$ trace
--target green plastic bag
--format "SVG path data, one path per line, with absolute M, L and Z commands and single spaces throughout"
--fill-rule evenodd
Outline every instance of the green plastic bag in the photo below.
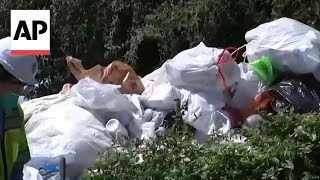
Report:
M 251 66 L 254 72 L 258 74 L 262 79 L 264 81 L 270 84 L 271 83 L 274 81 L 275 77 L 275 75 L 273 67 L 271 62 L 268 56 L 262 56 L 261 58 L 257 60 L 250 63 Z

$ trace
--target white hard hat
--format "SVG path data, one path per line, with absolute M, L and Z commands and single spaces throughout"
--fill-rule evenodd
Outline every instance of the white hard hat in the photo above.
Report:
M 9 37 L 5 37 L 7 38 L 0 39 L 0 63 L 6 71 L 7 71 L 20 81 L 26 84 L 31 85 L 37 84 L 38 82 L 35 78 L 35 76 L 38 70 L 38 65 L 36 56 L 32 55 L 11 55 L 11 38 Z

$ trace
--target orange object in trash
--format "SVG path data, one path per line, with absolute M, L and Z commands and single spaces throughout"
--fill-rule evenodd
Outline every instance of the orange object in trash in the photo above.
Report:
M 271 109 L 271 103 L 275 98 L 271 91 L 266 91 L 259 94 L 249 103 L 248 107 L 241 112 L 242 116 L 246 119 L 248 117 L 261 111 L 265 111 Z
M 132 67 L 125 63 L 120 61 L 115 61 L 110 64 L 106 67 L 99 65 L 94 66 L 90 69 L 85 69 L 82 64 L 81 60 L 71 57 L 67 57 L 67 64 L 70 70 L 75 77 L 78 81 L 87 77 L 88 77 L 98 82 L 105 84 L 110 84 L 121 85 L 120 92 L 126 94 L 140 94 L 144 91 L 144 87 L 139 76 L 135 72 Z

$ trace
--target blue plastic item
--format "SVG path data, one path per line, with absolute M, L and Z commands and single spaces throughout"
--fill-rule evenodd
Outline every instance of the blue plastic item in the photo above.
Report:
M 58 180 L 64 180 L 65 178 L 65 161 L 64 157 L 55 157 L 51 158 L 45 157 L 38 157 L 36 158 L 32 158 L 26 165 L 33 168 L 38 169 L 40 174 L 44 180 L 53 180 L 51 179 Z

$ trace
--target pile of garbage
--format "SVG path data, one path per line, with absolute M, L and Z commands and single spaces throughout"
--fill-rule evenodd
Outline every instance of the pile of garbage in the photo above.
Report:
M 282 18 L 263 24 L 245 34 L 246 43 L 245 61 L 238 64 L 235 60 L 241 48 L 230 48 L 222 49 L 206 46 L 203 42 L 193 48 L 181 52 L 167 61 L 158 69 L 143 78 L 139 77 L 129 65 L 119 61 L 115 61 L 106 67 L 98 65 L 90 69 L 85 69 L 82 65 L 81 60 L 71 57 L 67 58 L 68 67 L 77 80 L 77 85 L 65 84 L 60 93 L 27 101 L 21 104 L 25 114 L 27 136 L 32 158 L 54 158 L 62 156 L 66 158 L 66 176 L 70 179 L 78 179 L 83 170 L 92 167 L 97 158 L 115 143 L 123 143 L 137 139 L 142 140 L 154 140 L 159 132 L 169 128 L 173 109 L 177 106 L 186 106 L 186 111 L 183 115 L 183 120 L 195 128 L 197 141 L 202 144 L 209 136 L 218 131 L 225 133 L 234 128 L 245 126 L 254 127 L 258 125 L 261 118 L 258 114 L 265 112 L 276 113 L 293 108 L 296 113 L 305 113 L 320 110 L 320 101 L 318 96 L 320 89 L 320 56 L 320 32 L 295 20 L 287 18 Z M 26 165 L 25 174 L 26 180 L 32 176 L 41 179 L 39 175 L 32 174 L 30 167 Z

